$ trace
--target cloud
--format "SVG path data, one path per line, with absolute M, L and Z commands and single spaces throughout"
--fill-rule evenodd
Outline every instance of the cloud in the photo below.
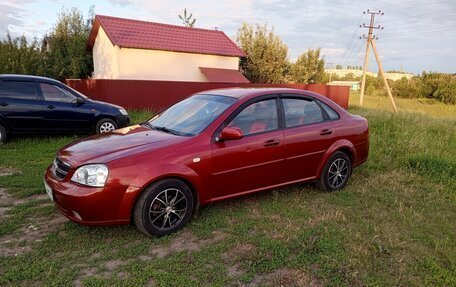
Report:
M 456 71 L 456 29 L 454 18 L 456 7 L 454 0 L 408 0 L 400 2 L 396 0 L 234 0 L 227 1 L 211 0 L 178 0 L 174 1 L 162 0 L 147 1 L 135 0 L 105 0 L 95 7 L 97 13 L 122 17 L 181 25 L 178 15 L 186 8 L 196 19 L 196 27 L 213 29 L 217 27 L 233 39 L 242 22 L 266 24 L 273 28 L 289 48 L 290 59 L 296 59 L 298 55 L 310 48 L 321 48 L 326 61 L 346 65 L 362 65 L 365 42 L 358 37 L 367 34 L 367 29 L 359 28 L 359 24 L 368 23 L 369 17 L 361 12 L 367 9 L 382 9 L 386 14 L 376 18 L 376 23 L 386 27 L 380 32 L 377 44 L 380 54 L 385 60 L 385 69 L 404 67 L 419 71 L 428 67 L 420 67 L 421 63 L 435 63 L 430 66 L 438 69 Z M 55 5 L 56 1 L 67 6 L 76 6 L 80 9 L 86 10 L 87 1 L 43 0 L 32 4 L 33 0 L 4 0 L 0 6 L 0 33 L 8 28 L 16 34 L 29 33 L 37 33 L 44 25 L 37 25 L 39 20 L 53 22 L 61 5 Z M 48 10 L 44 12 L 37 11 L 37 5 Z M 442 53 L 435 53 L 443 46 Z M 432 29 L 442 29 L 433 33 Z
M 129 0 L 106 0 L 110 3 L 114 5 L 121 6 L 129 6 L 135 3 L 133 2 L 135 1 Z
M 7 2 L 4 4 L 0 4 L 0 33 L 5 34 L 10 30 L 11 25 L 21 26 L 23 23 L 23 19 L 26 13 L 25 14 L 25 9 L 12 5 L 11 5 Z M 19 2 L 17 1 L 10 1 L 13 2 Z

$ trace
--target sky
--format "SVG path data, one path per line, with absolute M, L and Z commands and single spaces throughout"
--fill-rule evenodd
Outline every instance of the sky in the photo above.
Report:
M 369 24 L 370 17 L 362 12 L 367 10 L 374 11 L 381 10 L 384 15 L 376 15 L 375 24 L 384 28 L 375 30 L 377 48 L 385 70 L 401 70 L 417 74 L 426 71 L 456 73 L 456 0 L 351 0 L 336 1 L 324 0 L 232 0 L 228 1 L 218 0 L 182 0 L 176 1 L 154 0 L 149 1 L 129 0 L 104 0 L 100 1 L 84 0 L 77 1 L 57 0 L 0 0 L 0 37 L 4 37 L 8 30 L 12 36 L 26 35 L 30 39 L 35 36 L 40 38 L 54 25 L 61 10 L 77 6 L 86 15 L 91 5 L 95 5 L 95 13 L 105 15 L 172 24 L 182 24 L 178 17 L 185 7 L 196 19 L 196 27 L 222 30 L 233 39 L 242 23 L 250 23 L 269 24 L 289 48 L 289 57 L 292 61 L 308 49 L 320 48 L 328 67 L 338 64 L 354 66 L 359 66 L 363 64 L 366 41 L 358 38 L 368 34 L 366 29 L 358 26 L 364 24 Z M 377 71 L 377 65 L 371 51 L 368 70 Z

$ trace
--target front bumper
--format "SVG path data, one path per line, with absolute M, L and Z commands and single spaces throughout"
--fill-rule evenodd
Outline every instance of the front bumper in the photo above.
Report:
M 119 115 L 117 116 L 116 117 L 116 122 L 118 123 L 119 127 L 119 128 L 123 128 L 129 126 L 130 124 L 130 119 L 129 115 Z
M 44 178 L 45 183 L 52 189 L 51 193 L 55 204 L 64 216 L 75 222 L 86 225 L 106 225 L 129 224 L 130 220 L 129 212 L 122 212 L 122 202 L 127 189 L 121 186 L 96 188 L 97 187 L 89 187 L 77 184 L 67 180 L 60 181 L 55 178 L 52 172 L 52 164 L 46 171 Z M 71 178 L 72 172 L 70 171 L 66 178 Z

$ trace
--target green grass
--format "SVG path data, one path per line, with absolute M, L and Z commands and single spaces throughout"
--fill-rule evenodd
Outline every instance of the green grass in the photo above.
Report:
M 79 284 L 87 286 L 141 286 L 147 284 L 158 286 L 220 286 L 244 284 L 283 286 L 318 284 L 328 286 L 456 286 L 456 107 L 427 101 L 398 99 L 399 115 L 392 114 L 387 97 L 367 97 L 365 107 L 359 108 L 357 95 L 352 95 L 350 111 L 365 116 L 370 122 L 371 150 L 368 162 L 355 170 L 348 186 L 342 191 L 335 193 L 322 193 L 313 184 L 302 184 L 216 204 L 202 208 L 200 214 L 183 230 L 170 236 L 161 238 L 146 238 L 132 226 L 116 227 L 85 227 L 63 220 L 54 207 L 44 198 L 36 198 L 36 194 L 43 194 L 42 177 L 44 170 L 51 162 L 58 148 L 74 140 L 75 136 L 55 137 L 19 137 L 0 147 L 0 166 L 17 169 L 20 173 L 0 178 L 0 186 L 23 201 L 7 211 L 0 220 L 0 264 L 0 286 L 36 285 L 59 286 Z M 132 112 L 134 123 L 149 118 L 150 112 Z M 3 254 L 3 250 L 20 250 L 25 247 L 29 250 L 16 254 Z M 33 232 L 31 225 L 39 229 Z

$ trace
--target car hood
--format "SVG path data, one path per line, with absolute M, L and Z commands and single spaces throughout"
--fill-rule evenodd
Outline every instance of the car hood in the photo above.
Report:
M 115 109 L 119 109 L 124 107 L 117 105 L 110 103 L 96 100 L 92 99 L 89 98 L 89 99 L 92 104 L 99 105 L 108 106 L 113 108 Z
M 58 157 L 72 166 L 70 167 L 77 167 L 85 164 L 96 163 L 105 163 L 127 156 L 146 151 L 154 150 L 163 147 L 186 141 L 190 138 L 179 136 L 153 130 L 145 126 L 135 125 L 107 133 L 86 138 L 72 143 L 64 147 L 58 151 Z

